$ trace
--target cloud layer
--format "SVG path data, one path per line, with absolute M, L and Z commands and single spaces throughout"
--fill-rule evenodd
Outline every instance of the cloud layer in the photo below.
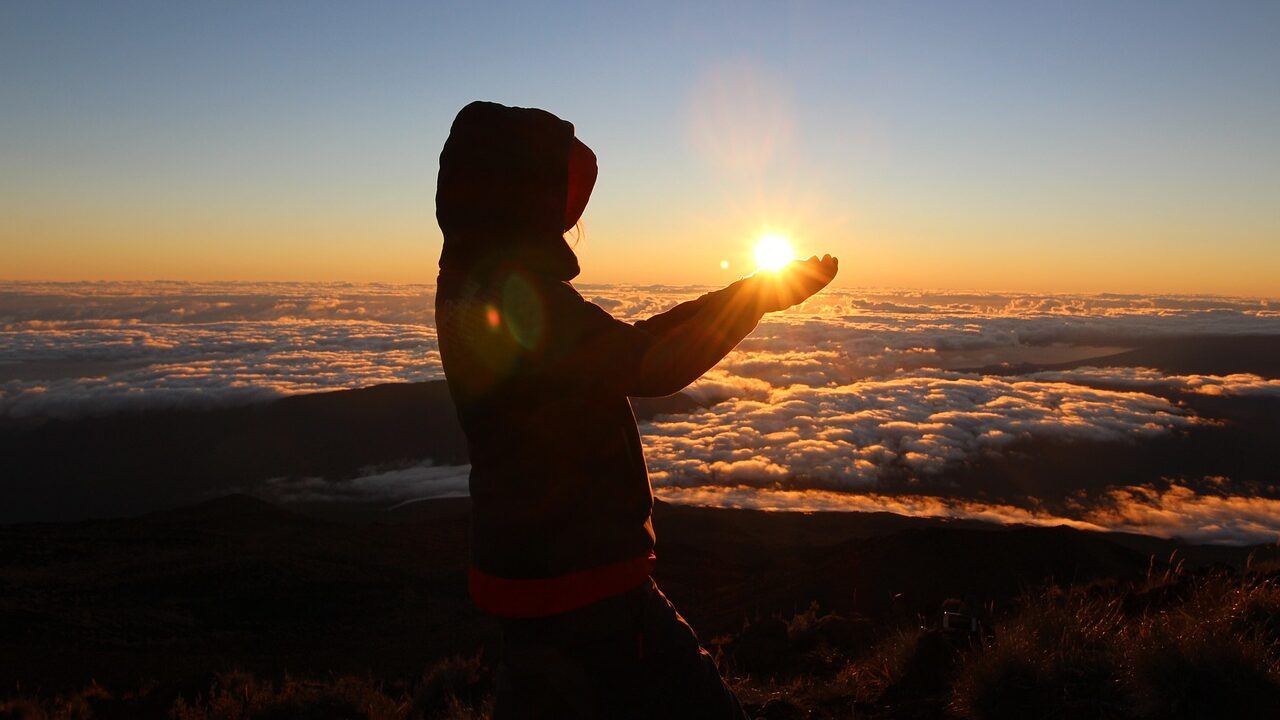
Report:
M 411 466 L 388 469 L 371 469 L 355 478 L 338 482 L 316 477 L 270 479 L 259 492 L 279 502 L 292 503 L 373 502 L 400 503 L 414 500 L 464 496 L 468 494 L 468 479 L 471 465 L 436 465 L 429 460 Z
M 641 427 L 654 485 L 695 485 L 705 483 L 775 487 L 821 487 L 846 490 L 872 487 L 887 475 L 912 476 L 935 474 L 985 453 L 997 453 L 1015 441 L 1031 439 L 1090 442 L 1131 442 L 1191 426 L 1197 422 L 1167 400 L 1143 393 L 1100 390 L 1068 383 L 934 371 L 906 373 L 839 386 L 796 385 L 771 391 L 766 397 L 726 400 L 696 414 L 660 418 Z
M 284 394 L 440 377 L 431 286 L 330 283 L 9 283 L 0 286 L 0 417 L 65 416 L 134 407 L 239 403 Z M 1140 339 L 1202 333 L 1280 333 L 1280 306 L 1273 301 L 1230 298 L 1122 296 L 1048 296 L 831 290 L 788 312 L 771 316 L 718 367 L 723 381 L 746 387 L 755 379 L 773 387 L 841 385 L 902 370 L 928 368 L 961 369 L 1001 362 L 1051 362 L 1097 355 L 1128 346 Z M 697 295 L 699 289 L 586 285 L 582 293 L 624 320 L 640 319 Z M 714 392 L 706 380 L 694 392 Z
M 1028 377 L 1039 380 L 1150 390 L 1154 389 L 1213 396 L 1280 398 L 1280 379 L 1267 379 L 1254 374 L 1240 373 L 1225 375 L 1211 375 L 1197 374 L 1185 375 L 1165 374 L 1155 369 L 1136 367 L 1107 367 L 1103 368 L 1087 366 L 1064 371 L 1049 371 L 1032 373 Z
M 886 512 L 910 516 L 974 520 L 994 523 L 1051 526 L 1063 525 L 1083 530 L 1137 533 L 1200 543 L 1257 544 L 1280 542 L 1280 499 L 1204 494 L 1176 484 L 1163 489 L 1150 485 L 1113 487 L 1074 514 L 1056 514 L 1041 509 L 972 500 L 915 495 L 888 495 L 877 493 L 847 493 L 818 490 L 769 490 L 748 486 L 712 486 L 659 489 L 656 494 L 667 502 L 776 511 L 825 511 Z
M 1059 363 L 1106 356 L 1153 339 L 1213 335 L 1280 335 L 1280 302 L 1264 299 L 1110 295 L 1076 296 L 828 290 L 797 309 L 770 316 L 724 361 L 685 391 L 705 407 L 691 413 L 659 417 L 641 426 L 655 491 L 670 501 L 776 509 L 885 510 L 907 514 L 1116 529 L 1218 541 L 1273 540 L 1280 528 L 1278 500 L 1199 491 L 1173 480 L 1082 490 L 1074 508 L 1037 506 L 1034 491 L 1020 499 L 984 497 L 979 488 L 949 487 L 943 498 L 937 490 L 961 468 L 1008 455 L 1025 442 L 1136 446 L 1214 424 L 1178 400 L 1183 396 L 1280 400 L 1280 379 L 1250 374 L 1169 374 L 1143 367 L 1088 367 L 996 377 L 966 370 L 1004 363 Z M 0 283 L 0 419 L 79 416 L 139 408 L 241 404 L 290 394 L 441 377 L 430 286 L 268 283 Z M 427 459 L 418 465 L 378 470 L 340 483 L 324 478 L 270 481 L 265 492 L 285 501 L 402 500 L 464 493 L 467 468 L 436 466 Z M 700 294 L 700 288 L 583 285 L 582 294 L 623 320 L 638 320 Z
M 245 402 L 292 394 L 443 377 L 433 328 L 365 321 L 304 320 L 292 321 L 273 320 L 257 322 L 237 321 L 191 324 L 129 324 L 113 327 L 82 323 L 0 334 L 9 366 L 0 370 L 19 376 L 0 383 L 0 416 L 25 417 L 42 415 L 64 417 L 160 406 L 213 406 Z M 48 368 L 68 367 L 70 375 L 49 377 Z M 22 378 L 23 369 L 37 370 L 35 378 Z

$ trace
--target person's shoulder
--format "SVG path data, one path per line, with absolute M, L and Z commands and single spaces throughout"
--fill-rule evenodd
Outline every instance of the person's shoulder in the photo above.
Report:
M 556 296 L 562 298 L 575 300 L 581 302 L 585 302 L 584 298 L 570 282 L 566 280 L 549 280 L 546 285 L 550 291 Z
M 558 326 L 566 335 L 580 339 L 608 331 L 615 327 L 626 324 L 613 317 L 607 310 L 588 300 L 568 281 L 554 280 L 544 285 L 543 299 L 549 322 Z
M 582 311 L 594 307 L 574 288 L 570 282 L 561 280 L 545 280 L 539 284 L 542 297 L 545 303 L 554 310 L 567 311 Z

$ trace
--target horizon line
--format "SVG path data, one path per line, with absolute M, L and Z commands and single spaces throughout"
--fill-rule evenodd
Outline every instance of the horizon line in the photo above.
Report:
M 871 292 L 897 294 L 916 293 L 1034 296 L 1188 298 L 1201 298 L 1251 300 L 1265 303 L 1280 302 L 1280 295 L 1270 295 L 1243 293 L 1237 294 L 1210 292 L 1101 290 L 1097 291 L 1062 290 L 1021 290 L 971 287 L 841 285 L 833 284 L 828 289 L 849 292 Z M 298 279 L 194 279 L 166 278 L 26 279 L 0 277 L 0 285 L 16 285 L 55 284 L 59 285 L 154 284 L 195 285 L 199 284 L 248 285 L 381 285 L 411 287 L 435 287 L 435 280 L 418 282 L 386 280 Z M 588 281 L 573 283 L 581 287 L 605 286 L 616 287 L 690 289 L 719 288 L 722 284 L 650 282 L 616 282 Z

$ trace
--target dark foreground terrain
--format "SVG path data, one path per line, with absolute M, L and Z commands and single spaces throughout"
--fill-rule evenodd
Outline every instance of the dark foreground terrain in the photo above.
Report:
M 253 405 L 66 418 L 0 418 L 0 564 L 0 718 L 173 718 L 177 720 L 487 718 L 498 631 L 466 598 L 468 499 L 334 503 L 331 494 L 285 507 L 261 500 L 282 487 L 342 488 L 369 473 L 429 462 L 465 473 L 466 447 L 442 382 L 427 382 L 304 395 Z M 1193 718 L 1280 717 L 1280 551 L 1275 547 L 1198 546 L 1143 536 L 851 513 L 766 513 L 657 505 L 658 582 L 700 633 L 751 710 L 765 718 Z M 1034 479 L 1037 508 L 1067 513 L 1085 490 L 1177 482 L 1203 493 L 1274 499 L 1280 404 L 1273 397 L 1227 397 L 1147 388 L 1211 422 L 1147 443 L 1014 444 L 1004 456 L 969 463 L 918 485 L 889 483 L 879 491 L 950 495 L 978 490 L 983 501 L 1021 503 Z M 1277 373 L 1280 337 L 1161 340 L 1105 359 L 1062 365 L 983 368 L 989 374 L 1034 372 L 1087 364 L 1157 367 L 1167 372 Z M 691 411 L 697 401 L 680 395 L 635 404 L 638 418 Z
M 658 505 L 659 582 L 717 653 L 745 700 L 764 717 L 1228 717 L 1280 711 L 1280 590 L 1271 571 L 1276 549 L 1189 546 L 1144 537 L 913 519 L 884 514 L 780 514 Z M 360 523 L 316 520 L 241 494 L 134 518 L 0 526 L 0 717 L 346 718 L 485 717 L 497 628 L 470 608 L 465 592 L 467 500 L 455 499 L 416 502 Z

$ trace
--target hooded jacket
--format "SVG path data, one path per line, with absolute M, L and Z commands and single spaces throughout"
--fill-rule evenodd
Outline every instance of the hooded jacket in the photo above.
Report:
M 505 617 L 535 617 L 564 612 L 631 589 L 648 579 L 653 560 L 652 497 L 637 427 L 627 396 L 671 394 L 708 368 L 753 328 L 760 314 L 730 312 L 735 285 L 633 325 L 617 320 L 579 295 L 568 281 L 578 273 L 577 259 L 563 238 L 573 125 L 541 110 L 472 102 L 458 114 L 441 155 L 436 214 L 444 235 L 436 302 L 436 320 L 442 364 L 470 450 L 472 514 L 471 595 L 482 609 Z M 689 332 L 693 318 L 708 314 L 736 319 L 717 324 L 726 330 L 696 336 L 710 351 L 690 354 L 694 366 L 679 353 L 664 352 L 664 362 L 653 362 L 655 348 L 673 332 Z

